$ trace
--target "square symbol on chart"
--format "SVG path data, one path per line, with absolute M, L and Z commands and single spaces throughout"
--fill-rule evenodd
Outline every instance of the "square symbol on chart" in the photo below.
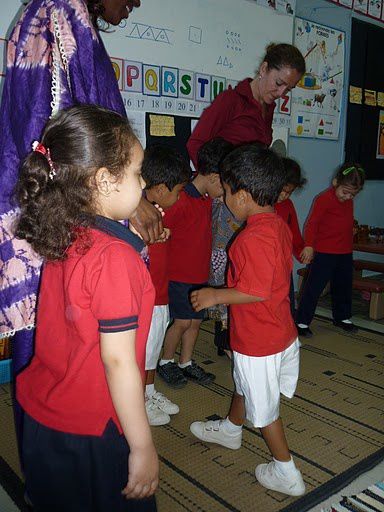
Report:
M 303 123 L 303 116 L 298 116 L 298 123 L 301 123 L 299 124 Z
M 202 40 L 202 29 L 198 27 L 192 26 L 190 26 L 189 29 L 189 40 L 192 42 L 199 44 L 201 44 Z

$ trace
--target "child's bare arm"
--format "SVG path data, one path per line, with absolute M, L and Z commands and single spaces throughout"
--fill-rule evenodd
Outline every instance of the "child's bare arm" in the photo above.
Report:
M 252 295 L 246 294 L 237 290 L 236 288 L 202 288 L 202 289 L 193 291 L 190 297 L 192 306 L 196 312 L 197 311 L 219 304 L 239 304 L 256 302 L 265 300 L 263 298 Z
M 124 433 L 130 448 L 129 463 L 129 477 L 128 482 L 122 493 L 128 498 L 143 498 L 152 495 L 158 486 L 158 474 L 159 468 L 157 454 L 153 442 L 144 404 L 144 393 L 142 379 L 136 362 L 135 349 L 135 329 L 116 333 L 101 333 L 100 337 L 101 345 L 101 355 L 112 400 Z

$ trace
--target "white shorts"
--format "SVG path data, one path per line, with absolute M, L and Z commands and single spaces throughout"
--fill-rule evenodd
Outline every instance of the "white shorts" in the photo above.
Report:
M 237 393 L 245 398 L 246 419 L 256 427 L 261 428 L 269 425 L 279 418 L 280 392 L 288 398 L 293 397 L 297 384 L 299 372 L 299 351 L 300 343 L 297 338 L 289 347 L 282 352 L 269 356 L 255 357 L 233 352 L 233 377 Z
M 163 343 L 166 331 L 170 321 L 169 309 L 168 305 L 158 305 L 154 306 L 150 328 L 147 341 L 146 352 L 146 370 L 152 370 L 156 368 Z

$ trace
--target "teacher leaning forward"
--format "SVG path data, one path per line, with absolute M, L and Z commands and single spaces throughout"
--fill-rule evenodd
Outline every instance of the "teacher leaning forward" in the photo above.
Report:
M 264 57 L 255 77 L 243 79 L 234 89 L 230 88 L 218 95 L 211 105 L 202 114 L 187 144 L 190 157 L 197 169 L 197 155 L 200 148 L 204 143 L 212 139 L 220 137 L 235 145 L 258 142 L 268 147 L 272 141 L 272 122 L 275 106 L 275 101 L 283 96 L 295 87 L 305 71 L 305 61 L 300 51 L 292 44 L 268 44 Z M 213 206 L 212 228 L 213 238 L 213 245 L 210 278 L 210 285 L 219 286 L 225 284 L 226 254 L 228 244 L 240 226 L 239 222 L 234 218 L 224 203 L 219 200 L 215 200 Z M 210 310 L 210 316 L 216 320 L 215 327 L 215 343 L 220 354 L 229 349 L 227 330 L 227 308 L 223 306 L 218 306 Z

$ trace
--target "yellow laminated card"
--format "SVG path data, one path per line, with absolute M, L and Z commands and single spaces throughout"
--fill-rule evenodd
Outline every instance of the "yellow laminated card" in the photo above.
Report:
M 365 104 L 371 106 L 375 106 L 377 105 L 376 98 L 376 91 L 372 90 L 368 90 L 366 89 L 364 90 Z
M 377 95 L 377 105 L 381 107 L 384 107 L 384 92 L 378 92 Z
M 175 121 L 173 116 L 169 116 L 150 114 L 149 119 L 150 117 L 150 135 L 160 137 L 175 137 Z
M 363 103 L 362 102 L 362 88 L 354 86 L 351 85 L 349 88 L 349 94 L 350 100 L 349 98 L 350 103 L 359 104 Z

